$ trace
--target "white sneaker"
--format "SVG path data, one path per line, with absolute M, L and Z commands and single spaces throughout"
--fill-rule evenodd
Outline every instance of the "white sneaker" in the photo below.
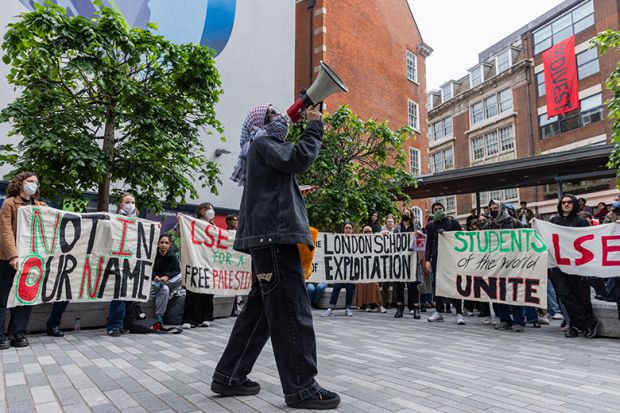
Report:
M 198 326 L 203 327 L 210 327 L 211 323 L 208 321 L 204 321 Z
M 562 314 L 560 313 L 555 313 L 552 317 L 552 319 L 557 320 L 563 320 L 564 318 Z
M 183 323 L 181 327 L 183 328 L 181 329 L 190 329 L 191 327 L 192 326 L 188 323 Z
M 440 322 L 444 321 L 444 320 L 443 316 L 439 313 L 438 312 L 434 312 L 431 316 L 427 318 L 427 321 L 430 322 Z
M 485 317 L 483 320 L 483 324 L 488 325 L 490 325 L 492 322 L 491 317 Z
M 387 310 L 382 306 L 381 306 L 377 308 L 377 312 L 383 313 L 387 313 Z
M 491 320 L 491 324 L 494 326 L 496 326 L 498 323 L 499 322 L 497 318 L 495 317 L 494 316 Z
M 331 308 L 327 308 L 321 315 L 321 317 L 332 317 L 334 316 L 333 311 Z
M 459 325 L 465 325 L 465 322 L 463 316 L 464 315 L 458 314 L 456 316 L 456 324 Z
M 367 312 L 371 312 L 373 310 L 369 307 L 366 307 L 365 311 Z
M 542 325 L 549 325 L 549 320 L 547 316 L 541 316 L 543 317 L 538 317 L 538 323 Z
M 345 311 L 345 316 L 350 317 L 354 316 L 353 315 L 353 313 L 351 309 L 350 308 L 346 308 Z
M 466 316 L 470 317 L 474 315 L 474 313 L 466 310 L 464 310 L 463 313 L 464 316 Z

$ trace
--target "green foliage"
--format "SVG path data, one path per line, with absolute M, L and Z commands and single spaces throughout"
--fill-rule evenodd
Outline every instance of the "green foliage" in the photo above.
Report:
M 612 127 L 612 141 L 615 145 L 609 160 L 608 166 L 615 169 L 620 168 L 620 61 L 609 75 L 606 84 L 607 88 L 612 92 L 612 97 L 606 102 L 610 119 L 614 120 Z M 592 45 L 599 45 L 601 55 L 611 50 L 617 56 L 620 51 L 620 32 L 608 30 L 598 34 L 592 41 Z M 620 189 L 620 172 L 617 176 L 617 185 Z
M 112 183 L 136 194 L 140 207 L 162 211 L 161 199 L 172 205 L 198 196 L 192 182 L 199 182 L 215 193 L 220 182 L 218 166 L 204 157 L 205 148 L 199 137 L 200 130 L 221 134 L 223 129 L 215 114 L 214 106 L 222 92 L 213 50 L 194 44 L 175 45 L 149 30 L 128 27 L 120 14 L 111 9 L 101 7 L 97 18 L 68 17 L 64 9 L 49 3 L 45 7 L 35 3 L 35 11 L 21 15 L 17 22 L 9 25 L 2 44 L 4 62 L 11 67 L 8 79 L 20 92 L 20 96 L 0 112 L 0 122 L 12 122 L 11 134 L 22 137 L 18 145 L 0 145 L 0 164 L 10 163 L 16 170 L 33 170 L 42 176 L 42 195 L 52 199 L 75 198 L 85 191 L 106 188 Z
M 389 212 L 397 212 L 396 200 L 401 200 L 406 202 L 410 199 L 402 192 L 401 187 L 415 185 L 415 178 L 406 171 L 408 156 L 403 147 L 405 143 L 412 135 L 412 128 L 404 127 L 394 132 L 388 127 L 386 122 L 380 123 L 373 120 L 362 120 L 344 105 L 334 113 L 324 115 L 325 133 L 323 137 L 324 145 L 317 160 L 307 172 L 298 177 L 300 184 L 319 185 L 321 189 L 306 196 L 310 224 L 323 231 L 338 231 L 346 220 L 359 224 L 365 223 L 372 211 L 378 211 L 383 218 Z M 305 125 L 301 124 L 291 130 L 292 139 L 296 141 Z

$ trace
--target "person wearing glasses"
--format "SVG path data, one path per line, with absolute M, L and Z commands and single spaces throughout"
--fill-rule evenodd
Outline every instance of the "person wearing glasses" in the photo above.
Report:
M 266 343 L 270 338 L 286 403 L 289 407 L 315 410 L 336 408 L 340 402 L 338 394 L 323 389 L 316 381 L 317 369 L 316 343 L 311 310 L 298 244 L 304 244 L 310 249 L 315 248 L 302 193 L 296 181 L 295 175 L 305 172 L 318 157 L 322 144 L 323 129 L 322 114 L 312 106 L 306 112 L 307 125 L 296 144 L 288 140 L 288 120 L 270 103 L 252 109 L 243 123 L 240 142 L 241 149 L 231 179 L 244 187 L 239 212 L 239 223 L 233 249 L 251 255 L 253 268 L 252 285 L 245 306 L 237 318 L 226 347 L 214 371 L 211 391 L 222 396 L 248 396 L 260 393 L 261 385 L 247 378 Z
M 591 303 L 589 282 L 587 277 L 564 273 L 558 268 L 552 268 L 549 273 L 551 281 L 557 296 L 568 313 L 569 323 L 569 328 L 565 333 L 565 337 L 577 337 L 582 333 L 585 338 L 592 338 L 597 336 L 598 320 L 594 317 Z M 579 207 L 577 198 L 570 194 L 564 194 L 558 204 L 558 215 L 551 217 L 550 222 L 557 225 L 568 227 L 589 227 L 588 221 L 578 215 Z

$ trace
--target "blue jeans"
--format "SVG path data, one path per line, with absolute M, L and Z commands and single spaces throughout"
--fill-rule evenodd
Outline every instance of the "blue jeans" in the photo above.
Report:
M 559 313 L 561 314 L 562 312 L 558 303 L 558 302 L 555 290 L 551 281 L 548 281 L 547 286 L 548 309 L 552 316 L 553 315 Z
M 525 319 L 524 308 L 525 307 L 521 306 L 502 304 L 497 304 L 497 310 L 500 322 L 505 322 L 510 324 L 514 324 L 522 326 L 525 326 Z M 510 317 L 512 313 L 512 318 Z
M 334 308 L 336 306 L 341 289 L 344 288 L 346 289 L 346 300 L 345 304 L 346 308 L 351 308 L 354 296 L 355 284 L 349 283 L 335 283 L 332 292 L 329 303 L 330 308 Z
M 127 301 L 113 300 L 110 304 L 108 316 L 107 321 L 106 328 L 108 332 L 115 329 L 122 330 L 125 316 Z
M 539 321 L 538 320 L 538 315 L 536 307 L 526 306 L 525 305 L 524 310 L 525 316 L 527 323 L 531 323 Z
M 323 293 L 327 286 L 327 283 L 306 283 L 306 288 L 311 303 L 318 304 Z
M 252 286 L 245 305 L 236 320 L 227 345 L 215 369 L 213 381 L 231 386 L 241 385 L 245 382 L 264 346 L 270 337 L 277 367 L 286 402 L 292 403 L 306 399 L 319 392 L 320 387 L 314 378 L 317 373 L 316 343 L 309 298 L 306 290 L 304 273 L 296 245 L 271 245 L 263 247 L 251 249 L 253 271 Z M 261 275 L 260 281 L 256 275 Z

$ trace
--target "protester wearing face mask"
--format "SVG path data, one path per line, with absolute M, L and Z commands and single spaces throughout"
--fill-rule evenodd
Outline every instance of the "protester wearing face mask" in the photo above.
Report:
M 433 277 L 436 273 L 438 258 L 438 252 L 439 234 L 443 232 L 456 231 L 463 230 L 457 220 L 447 215 L 443 204 L 439 202 L 434 202 L 431 207 L 432 213 L 432 221 L 428 223 L 426 230 L 427 233 L 425 257 L 427 270 L 432 270 Z M 444 306 L 448 308 L 451 302 L 454 306 L 457 314 L 455 322 L 459 325 L 465 325 L 462 313 L 462 300 L 445 298 L 443 297 L 435 296 L 436 304 L 436 311 L 426 320 L 430 322 L 437 322 L 444 321 L 443 317 L 440 313 Z
M 182 328 L 187 329 L 197 327 L 208 327 L 214 322 L 214 306 L 213 302 L 214 298 L 214 294 L 201 294 L 187 290 L 186 294 L 184 307 Z M 197 218 L 208 222 L 209 224 L 214 225 L 215 212 L 213 204 L 209 202 L 199 204 L 196 211 Z
M 39 178 L 32 172 L 21 172 L 14 176 L 6 190 L 7 197 L 4 201 L 0 210 L 0 350 L 4 350 L 10 347 L 25 347 L 29 345 L 29 340 L 25 337 L 33 306 L 18 306 L 7 310 L 8 299 L 14 280 L 19 263 L 16 245 L 17 227 L 17 212 L 20 207 L 32 205 L 45 206 L 47 205 L 39 200 Z M 5 335 L 5 323 L 7 311 L 10 311 L 10 321 Z
M 394 318 L 402 318 L 404 314 L 404 301 L 405 287 L 407 287 L 407 293 L 408 308 L 414 319 L 420 319 L 419 293 L 417 280 L 416 282 L 398 282 L 394 283 L 394 291 L 397 308 Z M 394 229 L 393 233 L 412 232 L 416 231 L 414 224 L 413 215 L 410 209 L 406 208 L 402 210 L 401 221 L 398 226 Z

